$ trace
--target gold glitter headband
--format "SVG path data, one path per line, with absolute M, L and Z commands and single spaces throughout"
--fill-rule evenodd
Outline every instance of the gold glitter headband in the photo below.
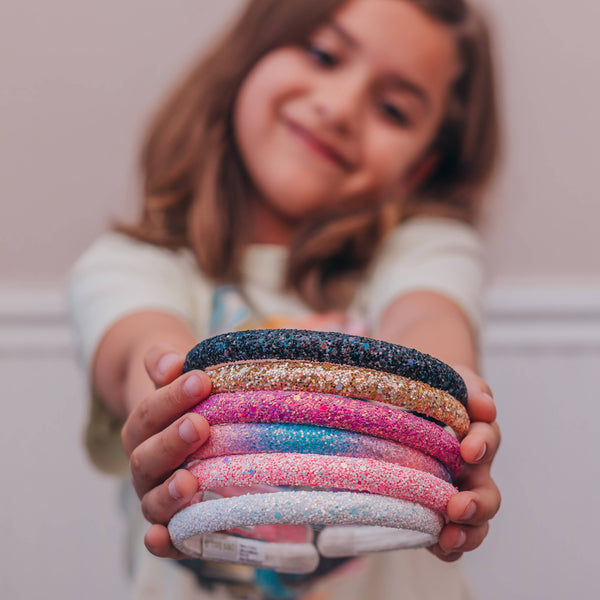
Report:
M 451 427 L 461 440 L 467 433 L 470 423 L 467 411 L 461 403 L 448 393 L 421 382 L 397 375 L 366 368 L 328 363 L 305 361 L 271 360 L 256 360 L 210 366 L 205 369 L 212 382 L 212 393 L 269 390 L 318 392 L 383 403 L 426 415 Z

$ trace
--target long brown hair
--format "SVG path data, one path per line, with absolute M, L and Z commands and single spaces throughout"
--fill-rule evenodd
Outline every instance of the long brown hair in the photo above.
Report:
M 191 247 L 203 272 L 217 282 L 239 282 L 242 256 L 247 242 L 244 235 L 245 203 L 252 186 L 237 149 L 232 130 L 232 116 L 238 92 L 246 76 L 261 57 L 277 47 L 301 43 L 348 0 L 251 0 L 232 27 L 179 83 L 150 122 L 142 148 L 141 165 L 144 204 L 140 221 L 134 226 L 118 226 L 120 230 L 145 241 L 172 248 Z M 462 72 L 454 84 L 446 116 L 429 150 L 437 161 L 429 176 L 402 205 L 402 215 L 396 210 L 400 203 L 392 193 L 365 209 L 327 214 L 301 227 L 291 244 L 286 281 L 314 309 L 342 308 L 350 301 L 354 286 L 371 261 L 381 241 L 399 219 L 422 213 L 444 214 L 469 221 L 474 220 L 480 195 L 492 172 L 498 150 L 498 127 L 489 33 L 482 19 L 462 0 L 408 0 L 456 32 L 457 45 L 463 64 Z

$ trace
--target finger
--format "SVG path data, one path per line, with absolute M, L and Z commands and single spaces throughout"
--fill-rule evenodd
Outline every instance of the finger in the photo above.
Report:
M 472 370 L 466 367 L 456 366 L 454 368 L 463 379 L 467 388 L 468 395 L 467 410 L 472 421 L 493 422 L 496 418 L 496 407 L 493 398 L 492 392 L 488 384 Z
M 182 374 L 185 360 L 185 355 L 174 347 L 167 344 L 158 344 L 151 348 L 144 357 L 144 365 L 146 370 L 156 387 L 162 387 L 169 383 Z
M 164 429 L 178 417 L 203 400 L 209 395 L 211 388 L 211 379 L 202 371 L 194 370 L 180 377 L 171 383 L 154 391 L 138 404 L 129 416 L 122 429 L 121 436 L 123 445 L 128 455 L 141 443 Z
M 450 498 L 447 507 L 447 513 L 450 521 L 458 524 L 478 526 L 493 518 L 500 508 L 501 498 L 498 488 L 490 476 L 489 465 L 467 466 L 467 474 L 459 486 L 461 491 Z
M 431 549 L 434 554 L 443 560 L 448 561 L 453 561 L 460 557 L 462 553 L 473 550 L 480 546 L 489 531 L 489 523 L 487 522 L 477 527 L 461 526 L 450 524 L 444 527 L 441 533 L 437 544 Z
M 490 424 L 482 422 L 473 422 L 470 427 L 468 434 L 462 441 L 460 445 L 460 450 L 462 458 L 468 463 L 473 464 L 490 464 L 493 460 L 499 447 L 501 440 L 500 430 L 496 422 Z
M 168 531 L 166 527 L 162 525 L 152 525 L 146 533 L 144 541 L 147 548 L 150 552 L 156 556 L 163 558 L 182 559 L 187 556 L 180 552 L 172 545 Z
M 189 472 L 184 469 L 180 469 L 173 474 L 167 481 L 149 491 L 143 496 L 141 506 L 144 516 L 150 523 L 157 524 L 167 525 L 173 515 L 190 503 L 194 496 L 198 490 L 198 480 Z
M 130 465 L 132 482 L 140 498 L 152 488 L 159 484 L 191 454 L 205 442 L 209 435 L 209 423 L 201 416 L 194 413 L 188 413 L 162 431 L 148 439 L 135 448 L 130 457 Z
M 428 549 L 441 560 L 445 562 L 453 562 L 461 558 L 463 554 L 462 552 L 457 552 L 446 554 L 440 549 L 439 545 L 435 545 L 428 548 Z

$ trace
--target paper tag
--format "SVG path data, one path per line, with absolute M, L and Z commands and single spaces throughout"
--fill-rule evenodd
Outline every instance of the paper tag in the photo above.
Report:
M 204 534 L 202 541 L 202 554 L 203 558 L 228 562 L 252 564 L 262 565 L 265 560 L 264 542 L 251 540 L 218 534 Z
M 239 545 L 239 560 L 243 562 L 261 565 L 264 564 L 265 560 L 264 542 L 258 542 L 250 540 L 240 540 Z
M 202 537 L 202 555 L 204 558 L 211 559 L 235 562 L 238 560 L 238 549 L 235 538 L 227 536 L 215 534 L 204 534 Z

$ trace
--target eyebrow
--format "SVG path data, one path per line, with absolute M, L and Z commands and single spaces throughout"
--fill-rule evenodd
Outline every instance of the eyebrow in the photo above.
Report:
M 398 89 L 409 93 L 417 98 L 424 106 L 428 111 L 431 108 L 429 96 L 423 88 L 412 81 L 400 75 L 395 74 L 391 78 L 392 86 Z M 338 23 L 331 19 L 327 24 L 348 46 L 355 50 L 360 48 L 359 42 L 346 30 Z

